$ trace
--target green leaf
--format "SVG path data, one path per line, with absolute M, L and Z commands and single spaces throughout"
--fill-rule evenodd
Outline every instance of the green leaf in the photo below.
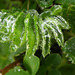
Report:
M 68 22 L 69 22 L 73 33 L 75 34 L 75 16 L 74 18 L 75 14 L 75 5 L 70 5 L 67 10 L 68 18 L 67 16 Z
M 36 40 L 35 36 L 36 38 L 34 31 L 35 31 L 33 21 L 32 23 L 33 20 L 30 15 L 30 14 L 29 12 L 26 16 L 26 17 L 24 21 L 25 25 L 25 29 L 26 39 L 27 43 L 26 41 L 26 54 L 28 55 L 32 55 L 33 50 L 34 52 L 33 48 L 35 44 Z
M 63 52 L 67 55 L 65 56 L 68 57 L 71 62 L 72 60 L 72 63 L 75 63 L 75 37 L 72 37 L 72 38 L 65 42 L 65 44 L 63 48 Z
M 62 10 L 62 6 L 60 5 L 53 5 L 55 6 L 51 7 L 50 11 L 51 9 L 51 13 L 49 14 L 54 15 L 58 15 Z
M 1 18 L 0 25 L 1 23 L 0 28 L 0 41 L 3 42 L 11 40 L 12 34 L 13 34 L 14 24 L 18 13 L 19 14 L 18 12 L 17 12 L 13 14 L 14 13 L 6 13 L 9 11 L 4 12 L 3 10 L 1 13 L 0 20 Z
M 63 17 L 59 16 L 55 16 L 57 17 L 54 17 L 56 22 L 58 23 L 62 30 L 63 29 L 70 29 L 69 23 L 67 22 L 66 21 Z M 58 21 L 57 22 L 57 20 L 58 20 Z
M 39 4 L 42 9 L 46 8 L 52 5 L 54 0 L 46 0 L 48 1 L 42 0 L 36 0 L 38 4 Z
M 51 38 L 54 37 L 57 42 L 60 46 L 64 46 L 64 37 L 61 29 L 69 29 L 70 28 L 68 24 L 65 20 L 66 19 L 64 19 L 60 16 L 53 16 L 55 17 L 52 16 L 50 17 L 46 17 L 43 21 L 40 17 L 39 22 L 39 27 L 41 31 L 41 36 L 42 34 L 41 38 L 42 42 L 41 41 L 42 54 L 44 57 L 48 54 L 50 53 L 51 42 Z
M 54 16 L 55 14 L 55 16 L 60 14 L 62 11 L 62 6 L 60 5 L 55 5 L 53 6 L 49 9 L 46 10 L 42 13 L 39 15 L 43 18 L 50 17 L 53 15 Z
M 75 64 L 68 64 L 66 65 L 65 65 L 60 68 L 59 67 L 59 71 L 60 71 L 62 75 L 75 75 Z
M 52 31 L 55 38 L 59 45 L 63 46 L 64 42 L 64 39 L 63 34 L 60 27 L 59 26 L 59 22 L 56 22 L 56 19 L 52 18 L 46 18 L 46 21 L 44 22 L 47 27 Z
M 42 54 L 43 56 L 44 57 L 49 54 L 50 54 L 51 41 L 51 35 L 47 29 L 47 28 L 44 27 L 43 21 L 40 17 L 39 22 L 40 27 L 39 25 L 39 27 L 41 31 L 41 41 L 40 45 L 42 50 Z
M 47 67 L 55 68 L 59 66 L 61 63 L 61 56 L 57 54 L 50 54 L 45 60 L 45 65 L 46 63 Z
M 50 49 L 51 43 L 50 45 L 51 36 L 48 35 L 48 33 L 47 31 L 43 37 L 42 46 L 42 54 L 44 57 L 49 54 L 50 54 Z
M 36 36 L 35 34 L 36 38 L 36 42 L 34 48 L 35 52 L 37 48 L 38 50 L 39 42 L 40 38 L 39 33 L 38 21 L 38 17 L 39 16 L 35 15 L 34 15 L 33 19 L 34 17 L 34 22 L 35 32 Z M 35 53 L 34 51 L 33 55 Z
M 8 42 L 2 43 L 0 41 L 0 69 L 2 69 L 6 66 L 10 64 L 10 63 L 14 61 L 10 50 L 10 43 L 12 42 Z
M 12 56 L 15 57 L 13 56 L 17 56 L 26 51 L 26 45 L 25 47 L 26 43 L 24 40 L 25 43 L 22 44 L 16 51 L 17 52 L 12 52 Z
M 30 75 L 35 75 L 39 68 L 40 62 L 39 58 L 35 56 L 30 56 L 26 55 L 23 60 L 23 63 L 26 69 L 29 71 Z
M 50 16 L 47 15 L 45 18 L 41 18 L 36 10 L 31 10 L 23 12 L 23 11 L 16 9 L 18 10 L 14 9 L 9 11 L 7 10 L 2 10 L 0 13 L 0 20 L 1 18 L 0 23 L 0 41 L 3 42 L 7 41 L 11 41 L 11 45 L 10 46 L 11 50 L 13 53 L 13 55 L 20 55 L 18 54 L 25 52 L 26 50 L 26 55 L 34 55 L 39 46 L 40 46 L 42 50 L 42 54 L 44 57 L 49 54 L 50 54 L 51 40 L 53 38 L 55 38 L 59 45 L 62 46 L 63 46 L 64 42 L 64 39 L 63 34 L 61 30 L 62 29 L 68 29 L 70 28 L 67 22 L 60 16 L 53 16 L 59 13 L 60 11 L 61 13 L 62 7 L 58 5 L 53 7 L 52 7 L 49 13 L 50 13 Z M 60 10 L 58 13 L 57 10 Z
M 48 74 L 49 75 L 62 75 L 58 70 L 54 69 L 53 69 L 49 71 Z
M 18 47 L 22 44 L 23 40 L 24 33 L 25 31 L 24 32 L 25 28 L 24 23 L 25 14 L 26 13 L 22 12 L 17 16 L 17 18 L 15 22 L 15 28 L 14 29 L 12 42 L 11 46 L 14 51 L 17 51 L 15 50 L 19 48 Z
M 62 13 L 63 18 L 65 18 L 65 19 L 69 24 L 71 28 L 72 32 L 71 34 L 75 34 L 75 21 L 74 23 L 75 19 L 75 16 L 74 18 L 75 14 L 75 5 L 71 4 L 71 5 L 66 4 L 66 6 L 64 3 Z
M 50 75 L 54 74 L 61 75 L 59 71 L 57 70 L 56 69 L 60 66 L 61 62 L 61 56 L 57 54 L 51 54 L 47 56 L 44 60 L 45 61 L 42 61 L 41 65 L 36 75 L 44 75 L 49 74 Z
M 38 75 L 46 75 L 47 69 L 45 65 L 44 65 L 40 66 L 40 67 L 37 73 L 35 74 Z
M 43 40 L 42 45 L 43 43 L 42 50 L 42 54 L 44 57 L 48 55 L 49 54 L 50 54 L 51 41 L 51 34 L 50 36 L 46 30 L 44 37 L 43 36 Z
M 36 11 L 34 10 L 30 10 L 28 14 L 27 13 L 26 17 L 24 21 L 25 25 L 25 30 L 26 42 L 27 40 L 26 45 L 26 54 L 29 55 L 34 55 L 36 51 L 37 47 L 38 49 L 39 39 L 38 26 L 38 15 Z M 30 14 L 31 14 L 31 15 L 30 16 Z
M 45 24 L 48 28 L 49 29 L 51 30 L 55 38 L 59 45 L 63 46 L 64 42 L 64 37 L 62 32 L 61 29 L 69 29 L 70 28 L 68 24 L 65 20 L 65 18 L 64 20 L 61 16 L 58 16 L 54 17 L 48 17 L 45 19 L 44 26 Z
M 14 68 L 10 70 L 10 71 L 5 74 L 6 75 L 30 75 L 28 71 L 24 71 L 21 67 L 18 66 Z

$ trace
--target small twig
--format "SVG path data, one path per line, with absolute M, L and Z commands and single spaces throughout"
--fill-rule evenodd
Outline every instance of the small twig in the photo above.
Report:
M 0 75 L 2 75 L 2 69 L 0 69 Z
M 20 61 L 18 60 L 14 62 L 5 67 L 2 71 L 2 75 L 6 75 L 4 74 L 8 72 L 8 71 L 16 66 L 19 66 L 20 65 Z
M 2 69 L 0 69 L 0 74 L 2 71 Z
M 19 66 L 22 60 L 22 58 L 17 59 L 15 62 L 14 62 L 8 65 L 3 69 L 0 69 L 0 73 L 1 75 L 5 75 L 9 70 L 15 68 L 13 67 Z
M 28 10 L 29 10 L 30 0 L 28 0 L 27 9 Z

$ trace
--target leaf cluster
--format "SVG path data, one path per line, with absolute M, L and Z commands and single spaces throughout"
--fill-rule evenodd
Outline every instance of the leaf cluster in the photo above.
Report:
M 75 57 L 75 19 L 75 9 L 75 1 L 73 0 L 69 1 L 71 0 L 35 0 L 37 1 L 31 0 L 26 0 L 22 6 L 21 9 L 14 9 L 6 10 L 4 9 L 0 10 L 0 69 L 2 69 L 7 65 L 8 65 L 16 60 L 20 58 L 22 58 L 21 62 L 20 60 L 20 65 L 13 68 L 7 73 L 4 75 L 9 75 L 13 73 L 15 75 L 36 75 L 69 75 L 72 71 L 72 75 L 74 75 L 75 67 L 74 69 Z M 63 54 L 59 55 L 60 53 L 57 54 L 53 52 L 52 54 L 52 47 L 56 42 L 61 49 L 59 50 L 63 52 L 61 53 Z M 41 53 L 41 54 L 36 52 L 40 51 Z M 16 4 L 17 2 L 14 3 L 14 0 L 12 3 Z M 70 70 L 70 72 L 68 68 L 72 69 Z M 19 3 L 22 1 L 18 1 Z M 70 62 L 68 61 L 72 61 L 72 63 Z M 11 5 L 10 9 L 12 7 Z M 32 4 L 33 2 L 33 6 Z M 66 73 L 65 71 L 66 69 Z M 20 5 L 21 7 L 21 4 Z M 68 58 L 65 58 L 66 57 Z M 71 64 L 68 64 L 69 63 Z

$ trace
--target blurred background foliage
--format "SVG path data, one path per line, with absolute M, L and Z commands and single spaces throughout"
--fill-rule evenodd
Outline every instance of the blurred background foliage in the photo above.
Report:
M 27 9 L 27 6 L 28 0 L 0 0 L 0 10 L 3 9 L 7 9 L 16 8 L 14 7 L 19 8 Z M 35 0 L 30 0 L 30 9 L 36 9 L 37 3 L 36 5 Z

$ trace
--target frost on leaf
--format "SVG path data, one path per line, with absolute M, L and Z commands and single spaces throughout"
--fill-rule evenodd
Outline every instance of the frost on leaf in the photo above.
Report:
M 72 63 L 75 63 L 75 37 L 72 37 L 72 38 L 65 42 L 65 44 L 63 48 L 63 52 L 67 55 L 65 56 L 68 57 L 71 62 L 72 60 Z
M 10 12 L 12 11 L 4 11 L 2 12 L 1 10 L 0 15 L 0 42 L 5 42 L 9 41 L 11 42 L 10 47 L 11 51 L 14 52 L 15 56 L 17 54 L 23 53 L 22 52 L 26 51 L 26 55 L 34 55 L 36 51 L 38 48 L 39 47 L 41 48 L 43 57 L 48 56 L 46 55 L 50 54 L 51 43 L 51 39 L 54 38 L 59 45 L 60 46 L 62 46 L 63 48 L 64 42 L 64 38 L 63 34 L 62 29 L 68 29 L 70 28 L 68 24 L 61 16 L 57 16 L 53 15 L 51 16 L 47 16 L 44 18 L 40 16 L 36 10 L 30 10 L 25 12 L 21 11 L 16 11 Z M 55 8 L 59 8 L 61 12 L 61 9 L 59 7 L 61 6 L 53 6 L 55 7 L 51 9 L 51 11 L 53 10 L 55 14 L 56 9 L 55 11 Z

